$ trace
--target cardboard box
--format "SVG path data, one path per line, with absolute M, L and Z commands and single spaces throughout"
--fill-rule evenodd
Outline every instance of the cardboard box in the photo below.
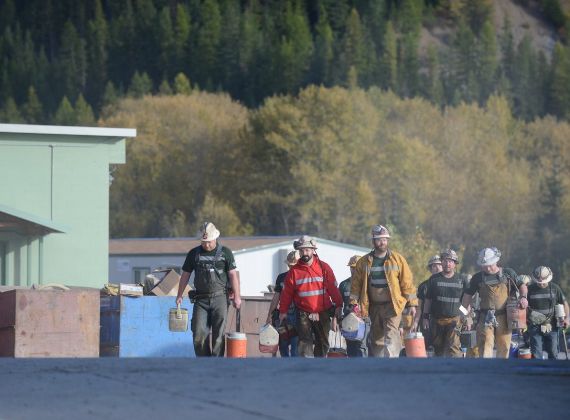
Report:
M 172 269 L 164 270 L 156 271 L 152 272 L 152 275 L 160 280 L 152 290 L 152 293 L 157 296 L 175 296 L 177 295 L 180 278 L 180 275 L 176 271 Z M 187 285 L 182 296 L 186 296 L 191 288 Z
M 127 284 L 121 283 L 119 287 L 119 293 L 120 295 L 131 296 L 143 296 L 143 287 L 139 285 L 133 284 Z

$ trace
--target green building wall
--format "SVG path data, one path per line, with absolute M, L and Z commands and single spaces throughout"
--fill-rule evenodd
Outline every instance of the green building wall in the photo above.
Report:
M 45 234 L 27 234 L 20 229 L 0 230 L 0 243 L 4 243 L 4 283 L 10 285 L 23 285 L 55 283 L 80 286 L 101 287 L 108 279 L 109 208 L 110 164 L 125 164 L 125 137 L 134 137 L 136 130 L 77 127 L 44 127 L 55 134 L 42 134 L 41 126 L 32 126 L 29 134 L 24 127 L 17 133 L 2 131 L 7 128 L 18 132 L 15 128 L 27 126 L 0 125 L 0 205 L 34 216 L 38 220 L 45 220 L 48 229 L 52 224 L 63 227 L 58 231 Z

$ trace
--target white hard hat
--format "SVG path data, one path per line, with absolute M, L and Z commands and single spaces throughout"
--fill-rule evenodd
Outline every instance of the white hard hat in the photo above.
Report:
M 295 247 L 296 249 L 309 248 L 317 249 L 317 245 L 316 240 L 315 240 L 311 237 L 307 235 L 303 235 L 296 241 L 295 242 Z
M 216 239 L 220 236 L 220 233 L 213 223 L 209 222 L 204 222 L 200 230 L 200 237 L 199 239 L 204 242 L 207 242 L 212 241 Z
M 499 260 L 501 256 L 501 252 L 497 248 L 494 247 L 490 248 L 485 248 L 480 251 L 478 256 L 477 263 L 480 266 L 484 266 L 496 264 Z
M 450 259 L 458 263 L 459 261 L 457 253 L 452 249 L 448 248 L 440 252 L 440 256 L 442 260 L 445 259 Z
M 538 283 L 540 284 L 544 284 L 548 283 L 553 279 L 553 275 L 552 271 L 549 267 L 543 266 L 539 266 L 534 269 L 534 270 L 532 274 L 533 279 Z

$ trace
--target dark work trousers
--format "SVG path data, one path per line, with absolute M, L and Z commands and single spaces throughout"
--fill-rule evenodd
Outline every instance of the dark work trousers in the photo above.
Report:
M 362 341 L 346 340 L 347 349 L 347 353 L 348 357 L 368 357 L 368 338 L 370 330 L 370 318 L 364 318 L 363 320 L 365 323 L 365 332 Z
M 227 295 L 223 294 L 212 298 L 198 298 L 194 304 L 191 323 L 191 328 L 193 335 L 193 341 L 196 357 L 207 356 L 223 357 L 225 352 L 225 346 L 224 333 L 226 324 L 228 309 Z M 210 342 L 209 338 L 210 332 L 211 328 L 211 336 L 212 348 L 210 348 Z
M 553 327 L 551 331 L 547 333 L 542 333 L 539 325 L 530 325 L 528 331 L 530 338 L 530 343 L 532 356 L 537 359 L 544 359 L 543 351 L 547 352 L 548 359 L 557 359 L 559 351 L 559 329 Z
M 331 321 L 328 311 L 319 312 L 319 321 L 312 321 L 308 319 L 309 313 L 303 311 L 299 311 L 297 320 L 298 344 L 298 353 L 300 357 L 325 357 L 329 349 L 329 343 L 328 339 Z

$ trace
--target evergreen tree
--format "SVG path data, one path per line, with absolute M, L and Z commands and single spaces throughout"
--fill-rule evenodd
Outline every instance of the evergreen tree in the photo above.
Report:
M 176 8 L 175 38 L 176 60 L 176 64 L 175 71 L 182 71 L 187 60 L 187 56 L 189 52 L 189 42 L 191 30 L 191 21 L 186 7 L 179 3 Z
M 20 112 L 16 103 L 12 97 L 8 97 L 4 104 L 4 105 L 0 111 L 0 121 L 4 123 L 24 123 L 25 121 Z
M 218 5 L 215 0 L 205 0 L 200 7 L 200 25 L 197 31 L 195 52 L 192 56 L 192 65 L 195 70 L 196 75 L 195 77 L 201 86 L 206 86 L 216 80 L 219 71 L 218 62 L 218 48 L 220 43 L 221 31 L 221 17 Z
M 126 85 L 131 77 L 133 68 L 136 66 L 136 55 L 138 48 L 136 41 L 137 36 L 134 12 L 132 4 L 132 0 L 125 0 L 124 7 L 118 17 L 111 22 L 110 27 L 110 54 L 113 58 L 109 63 L 109 71 L 110 79 L 116 83 Z
M 333 47 L 334 43 L 334 39 L 332 30 L 329 24 L 325 9 L 322 6 L 321 9 L 318 22 L 316 26 L 316 32 L 315 47 L 312 72 L 313 78 L 313 83 L 322 84 L 326 86 L 330 86 L 332 81 L 331 78 L 334 53 Z
M 88 59 L 87 96 L 92 103 L 99 105 L 101 98 L 107 79 L 107 67 L 108 53 L 107 49 L 108 39 L 108 30 L 106 21 L 101 4 L 101 0 L 96 0 L 94 6 L 94 18 L 88 24 L 88 34 L 87 39 Z
M 354 67 L 359 76 L 363 71 L 365 67 L 365 49 L 363 28 L 357 10 L 353 8 L 351 11 L 347 20 L 345 33 L 341 43 L 341 47 L 339 57 L 337 81 L 346 86 L 348 85 L 348 76 L 350 68 Z
M 96 125 L 96 122 L 92 108 L 85 100 L 82 94 L 79 94 L 78 98 L 75 104 L 75 124 L 82 126 L 92 126 Z
M 30 86 L 28 90 L 28 97 L 27 101 L 22 108 L 23 114 L 25 119 L 27 123 L 33 124 L 37 124 L 43 122 L 43 108 L 41 103 L 39 99 L 33 86 Z
M 280 54 L 277 63 L 277 68 L 282 71 L 282 75 L 279 79 L 282 92 L 294 92 L 297 88 L 301 86 L 306 79 L 306 74 L 310 66 L 310 62 L 313 51 L 313 44 L 309 26 L 303 11 L 297 7 L 292 8 L 289 3 L 286 7 L 283 25 L 283 36 L 281 42 Z
M 141 74 L 136 70 L 133 76 L 128 90 L 127 95 L 135 98 L 139 98 L 152 92 L 153 85 L 151 79 L 145 71 Z
M 174 81 L 174 93 L 184 95 L 190 95 L 192 91 L 191 86 L 190 80 L 188 79 L 184 73 L 178 73 L 175 78 Z
M 118 98 L 118 94 L 113 83 L 110 81 L 108 81 L 105 87 L 105 89 L 102 98 L 102 107 L 105 107 L 113 105 L 117 102 Z
M 62 79 L 65 96 L 74 97 L 85 89 L 87 74 L 87 59 L 86 55 L 85 42 L 79 35 L 73 24 L 68 20 L 64 26 L 61 39 L 61 47 L 59 57 L 59 71 Z
M 569 48 L 557 42 L 554 48 L 552 60 L 552 74 L 550 94 L 550 104 L 549 111 L 553 114 L 561 118 L 570 118 L 570 55 Z
M 419 61 L 417 49 L 418 49 L 418 36 L 413 33 L 406 33 L 401 39 L 399 51 L 399 60 L 398 67 L 400 70 L 398 74 L 398 85 L 400 94 L 406 97 L 413 97 L 419 92 Z
M 502 73 L 507 80 L 512 80 L 514 71 L 514 67 L 515 49 L 511 23 L 508 17 L 509 16 L 505 16 L 503 23 L 502 34 L 501 32 L 500 42 L 502 61 L 501 65 Z
M 171 87 L 167 79 L 165 78 L 164 78 L 159 86 L 159 87 L 158 91 L 160 95 L 167 96 L 172 95 L 173 92 Z
M 172 76 L 174 71 L 177 51 L 176 50 L 175 34 L 172 23 L 169 7 L 165 5 L 162 9 L 159 15 L 157 33 L 159 48 L 159 67 L 166 76 L 167 78 Z
M 440 67 L 438 55 L 436 48 L 432 45 L 428 46 L 427 59 L 427 73 L 425 82 L 422 84 L 424 87 L 424 96 L 436 104 L 443 105 L 443 88 L 440 75 Z
M 524 119 L 529 120 L 535 116 L 537 111 L 533 105 L 534 98 L 531 96 L 536 93 L 536 89 L 532 89 L 535 81 L 536 74 L 533 74 L 533 67 L 536 62 L 536 58 L 532 49 L 530 37 L 527 34 L 521 41 L 518 46 L 515 58 L 515 62 L 513 78 L 513 90 L 514 113 Z
M 238 93 L 239 65 L 239 52 L 241 16 L 239 4 L 233 1 L 229 1 L 225 3 L 222 13 L 222 21 L 224 24 L 224 29 L 221 34 L 219 52 L 219 61 L 223 64 L 220 68 L 220 75 L 222 86 L 232 94 Z
M 457 33 L 453 42 L 451 51 L 452 61 L 450 64 L 451 68 L 452 84 L 450 87 L 452 89 L 453 103 L 457 104 L 460 101 L 471 102 L 478 99 L 479 91 L 476 81 L 475 71 L 477 63 L 476 56 L 476 40 L 470 28 L 462 21 L 460 21 Z
M 75 112 L 70 102 L 66 96 L 64 96 L 54 116 L 53 120 L 56 125 L 76 125 L 76 117 Z
M 381 77 L 382 86 L 393 91 L 397 90 L 398 63 L 397 48 L 397 38 L 391 21 L 389 21 L 386 26 L 386 33 L 384 37 L 384 48 L 380 62 L 381 73 L 382 79 Z
M 479 103 L 481 104 L 485 103 L 488 98 L 496 89 L 497 73 L 498 66 L 496 36 L 492 25 L 490 21 L 486 21 L 483 26 L 478 43 L 477 54 L 478 66 L 477 66 L 479 90 Z
M 478 36 L 480 35 L 480 31 L 484 28 L 484 23 L 491 19 L 493 10 L 493 4 L 492 0 L 462 0 L 461 7 L 461 14 L 467 24 L 473 33 Z
M 135 0 L 134 17 L 136 31 L 136 35 L 134 40 L 136 49 L 135 52 L 135 60 L 134 67 L 145 72 L 154 79 L 158 79 L 161 70 L 157 60 L 148 60 L 148 57 L 159 57 L 160 53 L 158 45 L 157 26 L 157 12 L 153 0 Z M 131 68 L 134 66 L 131 63 Z

